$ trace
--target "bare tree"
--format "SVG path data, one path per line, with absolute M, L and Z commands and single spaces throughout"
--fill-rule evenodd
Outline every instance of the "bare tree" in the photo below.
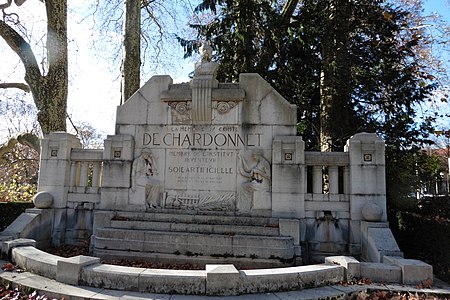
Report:
M 121 103 L 125 102 L 140 86 L 140 82 L 142 77 L 157 70 L 176 70 L 177 61 L 174 57 L 178 45 L 175 35 L 187 28 L 187 20 L 193 9 L 187 0 L 142 0 L 138 1 L 126 0 L 102 0 L 92 4 L 92 14 L 98 22 L 94 23 L 93 31 L 99 32 L 103 39 L 100 43 L 108 43 L 108 51 L 106 55 L 110 58 L 112 70 L 115 74 L 118 70 L 115 66 L 121 66 L 120 72 L 121 82 Z M 94 45 L 97 54 L 101 54 L 102 46 Z M 117 42 L 117 36 L 123 36 L 122 44 Z
M 66 131 L 66 117 L 68 86 L 67 32 L 67 0 L 46 0 L 44 3 L 47 15 L 47 39 L 46 43 L 47 59 L 47 63 L 46 70 L 42 70 L 30 45 L 22 35 L 14 28 L 15 24 L 10 24 L 6 10 L 10 7 L 12 1 L 9 1 L 1 7 L 3 14 L 3 20 L 0 20 L 0 35 L 8 45 L 18 56 L 22 62 L 25 69 L 25 80 L 33 96 L 34 102 L 38 110 L 38 121 L 44 134 L 54 131 Z M 26 0 L 15 0 L 16 5 L 22 5 Z M 24 86 L 15 84 L 15 87 Z
M 141 5 L 140 1 L 132 0 L 125 0 L 125 11 L 124 30 L 123 53 L 123 60 L 121 70 L 122 75 L 121 96 L 121 103 L 125 102 L 131 95 L 139 89 L 140 85 L 140 80 L 141 50 L 140 52 L 141 45 L 140 41 L 141 25 Z

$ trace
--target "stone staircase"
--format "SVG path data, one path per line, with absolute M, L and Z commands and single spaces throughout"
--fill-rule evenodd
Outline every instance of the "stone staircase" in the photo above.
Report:
M 264 217 L 225 215 L 205 215 L 195 214 L 188 211 L 159 210 L 154 212 L 139 213 L 133 212 L 96 212 L 94 219 L 94 234 L 91 240 L 91 250 L 95 256 L 105 259 L 144 259 L 161 263 L 190 263 L 200 265 L 219 263 L 232 263 L 240 267 L 273 267 L 295 265 L 295 251 L 294 238 L 289 236 L 281 236 L 279 228 L 279 220 L 275 218 Z

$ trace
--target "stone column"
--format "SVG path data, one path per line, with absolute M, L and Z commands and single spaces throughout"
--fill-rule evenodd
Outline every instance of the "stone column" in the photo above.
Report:
M 272 165 L 272 215 L 279 218 L 280 234 L 286 236 L 292 236 L 294 239 L 294 249 L 297 263 L 300 263 L 301 251 L 301 242 L 305 237 L 306 226 L 305 221 L 305 197 L 306 181 L 305 177 L 306 173 L 304 147 L 304 142 L 300 136 L 276 136 L 273 142 Z
M 190 84 L 192 91 L 192 124 L 211 124 L 212 118 L 212 90 L 218 87 L 218 82 L 216 79 L 216 73 L 218 66 L 217 62 L 211 62 L 212 54 L 212 47 L 205 45 L 201 47 L 201 60 L 196 64 L 194 76 Z
M 129 197 L 128 192 L 131 185 L 131 172 L 134 155 L 134 138 L 130 135 L 109 135 L 104 142 L 103 162 L 102 183 L 101 182 L 102 190 L 99 208 L 102 209 L 112 209 L 112 210 L 129 208 Z
M 73 148 L 82 148 L 80 141 L 76 136 L 63 132 L 52 132 L 41 141 L 40 165 L 38 181 L 38 192 L 45 191 L 52 195 L 53 199 L 54 217 L 52 236 L 52 244 L 59 245 L 64 242 L 65 238 L 66 223 L 67 217 L 67 208 L 68 192 L 70 184 L 71 166 L 71 153 Z
M 351 254 L 360 253 L 361 237 L 361 221 L 386 222 L 387 218 L 386 205 L 386 189 L 385 166 L 385 143 L 376 134 L 366 133 L 360 133 L 353 136 L 346 144 L 345 151 L 349 153 L 350 160 L 349 173 L 349 188 L 351 228 L 350 233 L 350 250 Z
M 304 218 L 305 212 L 304 204 L 305 194 L 305 165 L 304 142 L 300 136 L 278 136 L 274 138 L 273 144 L 272 165 L 272 213 L 274 217 L 285 217 Z

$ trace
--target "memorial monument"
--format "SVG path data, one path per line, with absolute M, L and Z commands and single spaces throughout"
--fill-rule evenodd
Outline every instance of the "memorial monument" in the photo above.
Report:
M 204 46 L 200 62 L 196 64 L 193 79 L 188 83 L 174 84 L 170 76 L 154 76 L 122 105 L 117 108 L 115 134 L 107 137 L 102 150 L 83 149 L 75 136 L 65 133 L 50 133 L 42 142 L 38 193 L 35 198 L 36 208 L 28 211 L 17 223 L 23 224 L 20 230 L 6 230 L 3 236 L 34 238 L 41 249 L 50 245 L 90 243 L 91 254 L 103 258 L 143 258 L 160 262 L 188 262 L 202 265 L 214 263 L 232 263 L 239 267 L 266 267 L 299 265 L 324 261 L 327 256 L 346 255 L 368 262 L 382 263 L 385 256 L 403 256 L 387 224 L 386 204 L 384 142 L 373 133 L 358 133 L 348 141 L 344 152 L 305 152 L 303 139 L 296 132 L 296 106 L 291 104 L 257 74 L 240 74 L 238 83 L 219 83 L 216 78 L 217 63 L 211 61 L 211 47 Z

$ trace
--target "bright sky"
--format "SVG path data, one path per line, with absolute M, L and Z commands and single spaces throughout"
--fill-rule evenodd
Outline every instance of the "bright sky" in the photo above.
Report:
M 113 66 L 108 56 L 108 44 L 94 44 L 98 48 L 94 50 L 93 43 L 94 39 L 101 40 L 105 38 L 90 30 L 94 20 L 82 11 L 92 0 L 78 0 L 69 2 L 69 30 L 68 34 L 69 42 L 69 69 L 70 83 L 68 105 L 68 112 L 74 123 L 87 122 L 104 134 L 114 134 L 115 111 L 120 99 L 120 80 L 118 79 L 120 62 Z M 188 75 L 193 69 L 195 59 L 185 60 L 181 59 L 183 55 L 182 48 L 174 41 L 163 44 L 165 55 L 172 58 L 169 64 L 156 68 L 147 64 L 147 73 L 140 77 L 143 85 L 153 74 L 169 74 L 177 82 L 188 80 Z M 36 55 L 40 57 L 39 49 L 35 44 L 44 44 L 45 16 L 44 5 L 39 1 L 28 0 L 16 11 L 24 24 L 28 34 L 34 38 L 31 42 Z M 23 67 L 17 57 L 0 38 L 1 67 L 0 72 L 0 82 L 23 82 Z M 443 15 L 450 21 L 450 15 L 449 0 L 427 0 L 425 9 L 427 13 L 438 12 Z M 0 120 L 0 143 L 4 141 L 5 135 L 1 128 L 5 120 Z M 122 37 L 118 35 L 109 37 L 113 41 L 121 42 Z M 32 20 L 28 24 L 25 20 Z M 32 97 L 28 96 L 30 102 Z M 15 10 L 8 10 L 9 13 Z M 192 3 L 198 2 L 193 0 Z
M 112 64 L 109 51 L 112 47 L 107 44 L 111 40 L 116 41 L 120 46 L 122 35 L 112 36 L 107 38 L 98 36 L 97 32 L 92 32 L 93 18 L 83 9 L 93 2 L 89 0 L 69 1 L 68 35 L 69 43 L 69 81 L 68 112 L 74 123 L 87 122 L 99 131 L 105 134 L 114 134 L 115 112 L 120 100 L 120 61 L 114 65 Z M 165 43 L 163 57 L 171 57 L 172 59 L 166 63 L 159 66 L 152 65 L 144 62 L 145 68 L 144 73 L 141 77 L 141 84 L 145 83 L 152 75 L 161 74 L 169 74 L 175 82 L 188 81 L 188 75 L 193 69 L 195 58 L 183 61 L 183 50 L 174 39 Z M 17 12 L 27 31 L 33 40 L 29 41 L 39 61 L 43 57 L 37 44 L 42 46 L 45 42 L 43 37 L 46 24 L 44 5 L 38 1 L 29 0 L 17 9 L 8 9 L 7 12 Z M 0 71 L 0 82 L 24 82 L 24 69 L 16 54 L 0 39 L 1 66 Z M 4 142 L 8 134 L 4 129 L 6 120 L 0 120 L 0 143 Z M 26 96 L 31 103 L 31 94 Z M 4 100 L 2 95 L 0 92 L 0 101 Z M 11 94 L 19 90 L 10 90 Z M 25 22 L 30 19 L 33 22 Z M 95 39 L 98 43 L 94 44 Z

